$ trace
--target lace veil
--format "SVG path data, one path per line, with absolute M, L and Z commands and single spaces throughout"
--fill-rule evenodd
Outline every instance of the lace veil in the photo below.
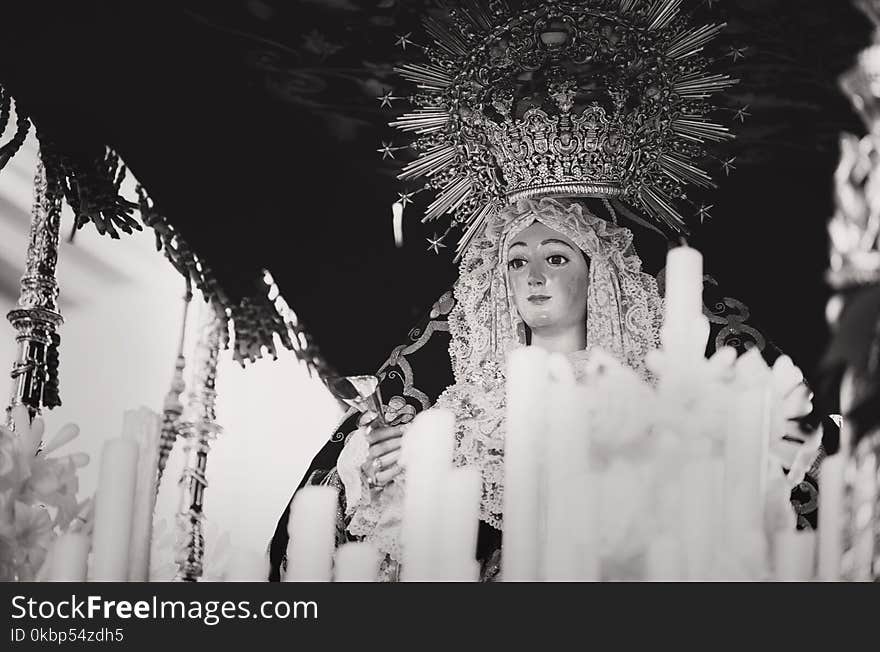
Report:
M 451 337 L 450 351 L 456 383 L 493 384 L 502 379 L 505 356 L 512 349 L 526 344 L 526 328 L 515 307 L 512 288 L 507 280 L 508 250 L 512 238 L 533 223 L 538 221 L 566 236 L 586 254 L 590 261 L 587 315 L 587 349 L 599 347 L 644 374 L 644 357 L 648 351 L 658 346 L 662 312 L 656 281 L 652 276 L 641 271 L 641 261 L 632 246 L 633 233 L 592 214 L 579 200 L 546 198 L 524 199 L 508 206 L 489 221 L 483 235 L 470 244 L 461 264 L 459 279 L 455 287 L 456 305 L 449 317 Z

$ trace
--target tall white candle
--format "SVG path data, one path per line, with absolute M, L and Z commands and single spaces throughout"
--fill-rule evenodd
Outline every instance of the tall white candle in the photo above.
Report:
M 270 570 L 267 554 L 250 549 L 234 548 L 227 568 L 224 574 L 224 581 L 231 582 L 267 582 Z
M 91 538 L 85 533 L 64 533 L 57 538 L 52 548 L 48 580 L 54 582 L 82 582 L 86 580 L 88 555 L 91 547 Z
M 847 510 L 851 523 L 853 564 L 848 579 L 855 581 L 871 581 L 877 571 L 875 567 L 875 554 L 879 515 L 876 506 L 878 495 L 878 470 L 876 453 L 863 453 L 859 450 L 857 456 L 850 460 L 853 467 L 852 507 Z
M 809 530 L 798 531 L 786 529 L 777 533 L 774 538 L 773 552 L 774 560 L 774 574 L 777 581 L 805 582 L 813 580 L 815 575 L 816 551 L 816 532 Z
M 399 248 L 403 246 L 403 221 L 402 223 L 404 207 L 401 202 L 396 202 L 392 204 L 393 230 L 395 245 Z
M 599 514 L 598 489 L 599 480 L 598 474 L 588 470 L 573 476 L 571 484 L 572 491 L 568 499 L 569 513 L 572 518 L 572 540 L 575 545 L 574 555 L 576 563 L 569 579 L 580 582 L 598 582 L 602 576 L 599 533 L 598 525 L 600 520 Z
M 725 447 L 724 521 L 728 534 L 732 536 L 740 533 L 762 529 L 763 524 L 766 481 L 769 447 L 771 404 L 773 393 L 768 374 L 746 387 L 731 390 Z
M 105 442 L 102 452 L 97 493 L 95 499 L 95 509 L 93 539 L 93 558 L 92 581 L 127 581 L 129 577 L 129 566 L 134 499 L 138 453 L 137 443 L 129 439 L 115 438 Z
M 480 471 L 475 468 L 457 468 L 448 472 L 445 484 L 444 497 L 441 507 L 443 511 L 442 549 L 443 579 L 447 581 L 474 581 L 474 565 L 476 554 L 482 486 Z
M 538 443 L 546 429 L 546 395 L 548 371 L 547 353 L 533 346 L 512 351 L 507 362 L 507 398 L 504 476 L 502 573 L 504 581 L 535 581 L 539 579 L 540 551 L 539 547 L 542 458 L 542 450 Z
M 694 248 L 686 246 L 671 248 L 667 254 L 665 276 L 665 305 L 667 319 L 688 319 L 702 314 L 703 266 L 703 258 L 699 251 Z
M 845 527 L 851 529 L 854 523 L 845 521 L 853 516 L 848 508 L 852 503 L 852 498 L 848 502 L 846 494 L 847 467 L 851 458 L 852 446 L 852 422 L 847 418 L 843 418 L 839 434 L 839 449 L 836 454 L 825 458 L 822 462 L 819 471 L 818 522 L 818 580 L 823 581 L 840 581 L 842 577 L 843 535 Z M 851 370 L 847 370 L 841 379 L 840 396 L 841 413 L 845 415 L 851 410 L 855 393 L 855 376 Z
M 667 255 L 665 276 L 664 319 L 661 335 L 664 351 L 675 357 L 703 357 L 709 332 L 708 323 L 702 313 L 703 269 L 703 258 L 699 251 L 691 247 L 684 246 L 671 249 Z
M 160 423 L 158 415 L 146 408 L 135 410 L 127 410 L 123 417 L 123 437 L 136 442 L 139 450 L 137 473 L 133 503 L 133 508 L 129 580 L 135 582 L 146 582 L 149 577 L 149 562 L 152 533 L 152 527 L 155 503 L 160 432 Z
M 841 574 L 841 560 L 843 549 L 842 539 L 844 506 L 844 474 L 847 458 L 840 452 L 826 458 L 821 463 L 819 476 L 818 519 L 819 550 L 818 555 L 818 576 L 821 581 L 839 581 Z
M 683 546 L 686 563 L 686 577 L 692 581 L 708 581 L 718 544 L 715 538 L 718 528 L 718 517 L 722 507 L 720 497 L 716 495 L 717 478 L 723 471 L 723 465 L 707 457 L 703 457 L 686 461 L 682 473 L 682 524 Z
M 287 552 L 287 567 L 284 582 L 329 582 L 332 578 L 332 564 L 335 545 L 336 521 L 338 494 L 336 488 L 324 486 L 305 486 L 295 494 L 292 502 L 290 520 L 288 525 L 289 541 Z
M 582 408 L 583 397 L 576 387 L 574 373 L 564 356 L 551 356 L 549 363 L 554 382 L 549 386 L 547 397 L 548 420 L 545 439 L 546 471 L 543 475 L 546 500 L 543 506 L 545 527 L 540 541 L 542 560 L 541 577 L 546 581 L 573 581 L 577 579 L 578 559 L 583 537 L 578 535 L 585 528 L 594 527 L 595 522 L 588 522 L 589 515 L 581 512 L 572 501 L 580 501 L 583 489 L 577 481 L 589 466 L 589 440 L 586 413 Z
M 354 542 L 345 544 L 337 548 L 334 571 L 334 582 L 377 582 L 381 559 L 380 552 L 373 544 L 366 542 Z
M 662 582 L 675 582 L 680 581 L 685 577 L 683 548 L 680 540 L 671 534 L 666 534 L 658 537 L 650 542 L 646 553 L 645 566 L 645 579 L 649 581 Z
M 402 543 L 403 550 L 402 577 L 403 581 L 431 581 L 442 578 L 440 559 L 444 544 L 442 528 L 443 520 L 444 483 L 448 480 L 454 447 L 454 415 L 447 410 L 433 409 L 420 413 L 412 423 L 404 438 L 401 456 L 406 470 Z

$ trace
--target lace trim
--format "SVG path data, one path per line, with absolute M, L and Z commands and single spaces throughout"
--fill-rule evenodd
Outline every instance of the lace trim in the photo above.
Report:
M 405 483 L 402 472 L 379 492 L 365 492 L 355 509 L 347 529 L 350 534 L 361 537 L 377 546 L 378 550 L 392 560 L 399 562 L 401 558 L 401 548 L 400 544 L 403 513 Z
M 468 466 L 479 469 L 482 481 L 482 492 L 480 510 L 480 519 L 500 531 L 502 524 L 504 489 L 504 435 L 503 420 L 505 409 L 504 386 L 499 386 L 488 392 L 471 384 L 457 384 L 448 388 L 438 399 L 436 407 L 450 409 L 456 416 L 455 446 L 453 464 L 458 467 Z

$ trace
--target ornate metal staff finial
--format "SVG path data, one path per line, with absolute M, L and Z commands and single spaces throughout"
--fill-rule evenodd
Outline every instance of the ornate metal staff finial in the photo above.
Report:
M 18 355 L 11 372 L 13 383 L 10 403 L 7 409 L 7 424 L 11 426 L 11 411 L 15 406 L 26 405 L 32 418 L 39 414 L 43 407 L 53 407 L 61 402 L 47 394 L 57 392 L 51 362 L 57 342 L 57 329 L 63 322 L 57 303 L 59 288 L 55 277 L 59 242 L 61 206 L 57 193 L 51 192 L 42 159 L 38 156 L 35 178 L 34 200 L 25 271 L 21 281 L 21 291 L 16 307 L 8 313 L 7 318 L 17 332 Z
M 178 514 L 178 526 L 180 530 L 179 547 L 177 557 L 178 571 L 175 580 L 194 582 L 199 580 L 202 575 L 205 544 L 203 506 L 205 489 L 207 489 L 206 464 L 211 443 L 223 430 L 216 422 L 215 410 L 216 396 L 215 383 L 219 353 L 221 346 L 221 331 L 225 329 L 225 322 L 217 316 L 212 307 L 206 303 L 206 317 L 198 344 L 195 359 L 195 376 L 188 407 L 191 420 L 181 424 L 180 431 L 185 438 L 186 464 L 180 480 L 181 490 L 181 508 Z
M 158 462 L 156 490 L 158 494 L 161 481 L 167 462 L 180 432 L 180 421 L 184 408 L 181 398 L 186 386 L 183 374 L 186 364 L 184 350 L 188 310 L 192 297 L 192 293 L 188 282 L 184 302 L 180 337 L 173 375 L 170 387 L 163 404 L 163 409 Z

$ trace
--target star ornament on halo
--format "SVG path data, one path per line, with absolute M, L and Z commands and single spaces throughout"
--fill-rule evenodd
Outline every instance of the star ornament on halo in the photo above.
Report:
M 698 210 L 698 216 L 702 225 L 707 219 L 711 219 L 710 211 L 714 208 L 714 204 L 707 205 L 703 203 Z
M 725 171 L 725 175 L 729 176 L 730 172 L 737 169 L 735 163 L 737 157 L 732 157 L 721 162 L 722 169 Z
M 408 191 L 410 192 L 397 193 L 399 197 L 399 203 L 404 207 L 413 202 L 412 198 L 417 191 Z
M 750 107 L 750 105 L 746 105 L 735 112 L 734 119 L 738 119 L 742 123 L 744 123 L 746 118 L 751 116 L 751 114 L 748 110 Z
M 733 47 L 728 51 L 727 56 L 731 57 L 734 64 L 740 59 L 744 59 L 749 48 L 747 47 Z
M 380 108 L 392 108 L 392 100 L 402 99 L 401 98 L 393 96 L 393 90 L 389 90 L 382 95 L 376 98 L 380 103 Z
M 395 159 L 394 152 L 403 148 L 399 147 L 394 147 L 393 142 L 388 142 L 382 141 L 382 147 L 376 150 L 377 152 L 382 154 L 382 160 L 386 160 L 388 158 Z
M 438 236 L 435 231 L 433 238 L 427 238 L 426 240 L 429 244 L 427 250 L 429 251 L 433 250 L 435 254 L 439 254 L 439 248 L 446 248 L 446 246 L 443 242 L 445 235 Z
M 395 45 L 399 45 L 405 52 L 407 45 L 416 45 L 410 38 L 413 32 L 409 32 L 403 35 L 395 35 L 397 40 L 395 41 Z

